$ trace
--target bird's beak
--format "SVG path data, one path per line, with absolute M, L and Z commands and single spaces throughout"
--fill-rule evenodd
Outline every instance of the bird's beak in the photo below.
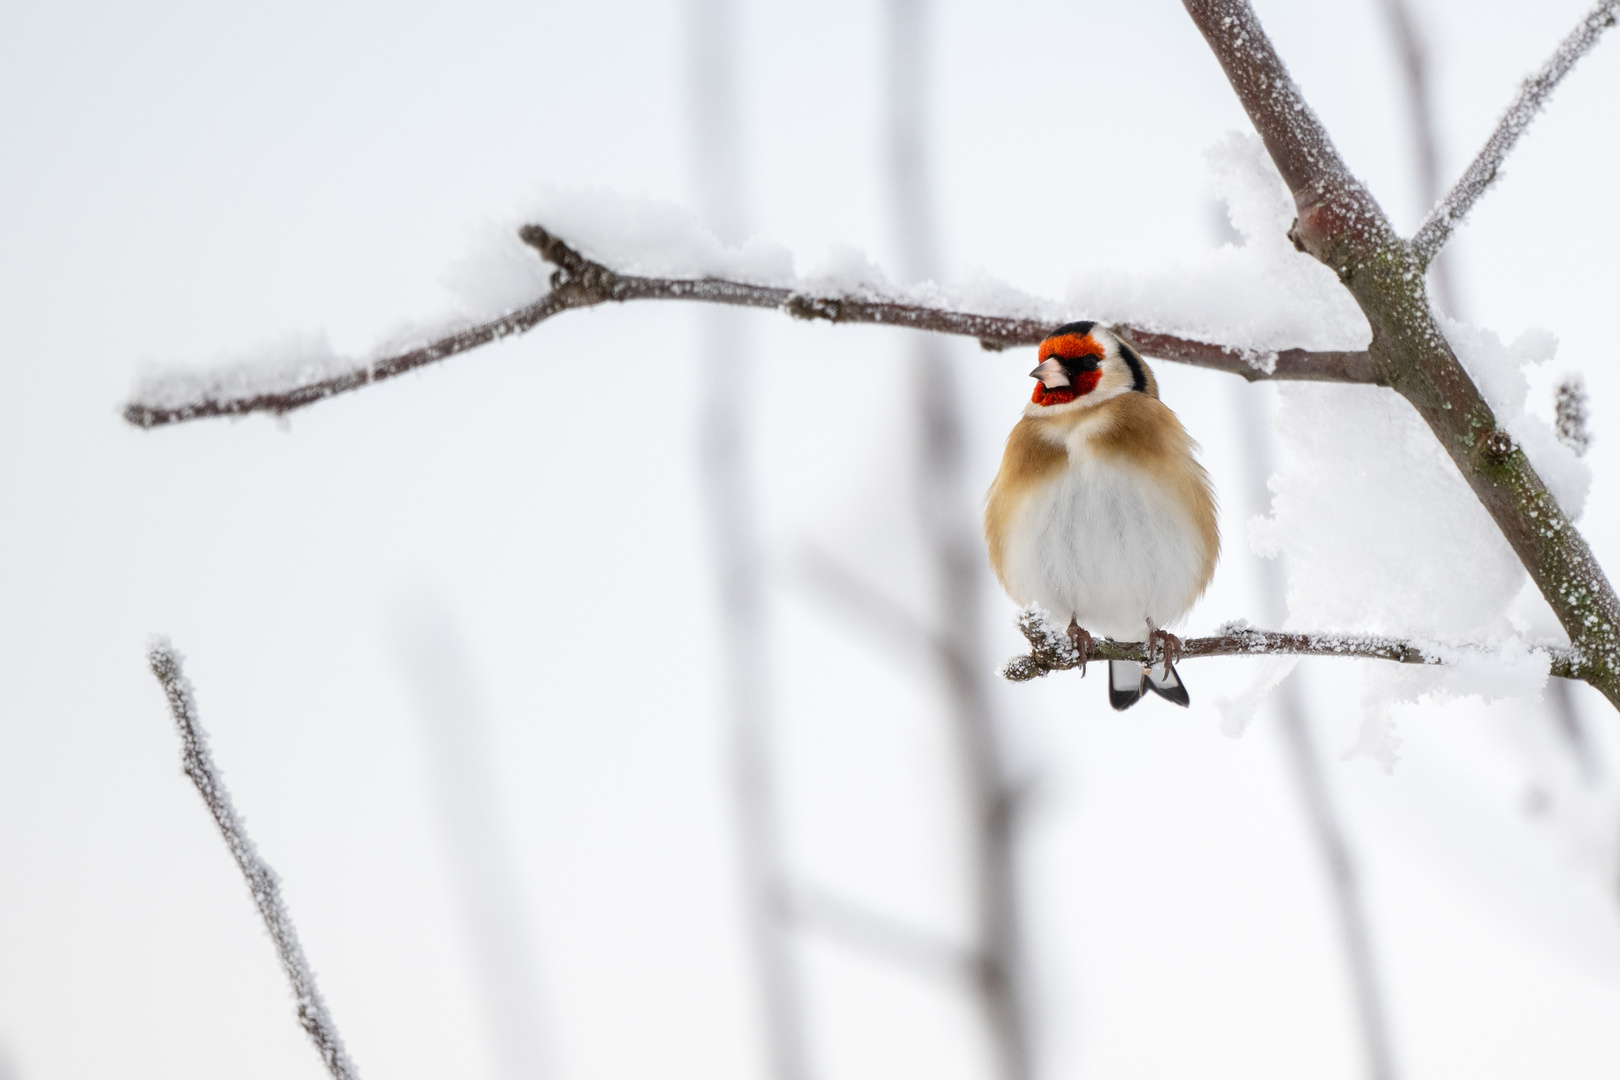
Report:
M 1047 389 L 1052 389 L 1071 386 L 1070 380 L 1064 372 L 1060 361 L 1055 357 L 1050 357 L 1030 372 L 1030 376 L 1039 379 Z

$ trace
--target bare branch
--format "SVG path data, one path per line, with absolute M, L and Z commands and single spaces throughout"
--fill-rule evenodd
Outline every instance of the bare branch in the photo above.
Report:
M 1497 177 L 1501 165 L 1559 83 L 1605 31 L 1614 25 L 1620 9 L 1620 0 L 1602 0 L 1561 43 L 1543 67 L 1523 83 L 1518 94 L 1477 156 L 1446 197 L 1432 210 L 1413 238 L 1412 247 L 1425 265 L 1437 255 L 1453 231 Z
M 190 681 L 183 674 L 182 657 L 166 639 L 155 639 L 148 648 L 148 663 L 163 688 L 181 738 L 183 769 L 200 793 L 244 877 L 278 953 L 295 998 L 298 1021 L 311 1038 L 334 1080 L 357 1080 L 357 1074 L 323 1000 L 279 890 L 279 879 L 260 855 L 241 822 L 210 754 L 206 733 L 200 723 Z
M 1279 654 L 1374 659 L 1417 665 L 1442 665 L 1445 659 L 1408 640 L 1375 635 L 1286 632 L 1264 630 L 1229 624 L 1210 637 L 1182 639 L 1181 659 L 1222 656 Z M 1003 666 L 1002 673 L 1009 681 L 1025 681 L 1081 666 L 1079 654 L 1065 632 L 1058 629 L 1040 609 L 1025 608 L 1018 617 L 1019 628 L 1031 645 L 1031 653 L 1014 657 Z M 1144 643 L 1094 639 L 1087 660 L 1117 660 L 1150 663 L 1160 658 Z M 1589 662 L 1577 649 L 1542 648 L 1551 657 L 1551 674 L 1566 678 L 1588 679 Z
M 636 300 L 675 300 L 777 310 L 799 319 L 892 326 L 976 338 L 988 351 L 1038 344 L 1058 322 L 977 314 L 881 298 L 815 295 L 786 288 L 713 278 L 693 279 L 654 278 L 622 274 L 589 259 L 539 225 L 527 225 L 519 235 L 559 270 L 553 274 L 551 291 L 530 305 L 343 373 L 281 391 L 234 394 L 224 387 L 202 393 L 181 405 L 137 398 L 124 407 L 124 420 L 146 429 L 197 419 L 265 413 L 279 416 L 325 399 L 395 377 L 453 356 L 527 331 L 559 313 L 606 303 Z M 1148 356 L 1238 374 L 1251 381 L 1271 379 L 1375 383 L 1382 381 L 1365 352 L 1316 352 L 1297 350 L 1260 354 L 1126 326 L 1118 328 Z

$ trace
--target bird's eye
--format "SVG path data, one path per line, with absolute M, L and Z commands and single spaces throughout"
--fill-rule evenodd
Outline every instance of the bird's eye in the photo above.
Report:
M 1094 355 L 1086 355 L 1068 359 L 1068 364 L 1080 371 L 1096 371 L 1099 367 L 1099 358 Z

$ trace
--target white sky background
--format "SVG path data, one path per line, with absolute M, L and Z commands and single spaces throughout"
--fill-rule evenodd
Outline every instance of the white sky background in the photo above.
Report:
M 262 418 L 140 433 L 117 418 L 122 395 L 140 359 L 197 360 L 323 326 L 342 352 L 444 302 L 437 281 L 470 226 L 505 213 L 541 181 L 600 185 L 688 203 L 678 4 L 281 5 L 12 3 L 0 22 L 0 635 L 0 1051 L 21 1078 L 321 1076 L 247 895 L 177 761 L 177 743 L 141 648 L 159 630 L 185 651 L 217 757 L 262 852 L 277 869 L 330 1005 L 364 1074 L 376 1078 L 491 1076 L 424 761 L 426 741 L 389 635 L 402 596 L 433 595 L 454 615 L 487 702 L 510 833 L 532 912 L 556 1080 L 760 1075 L 733 873 L 709 583 L 696 480 L 694 313 L 673 304 L 571 313 L 522 338 L 294 415 L 287 431 Z M 1254 670 L 1234 660 L 1187 665 L 1196 707 L 1109 713 L 1096 678 L 1055 677 L 999 696 L 1039 790 L 1028 878 L 1047 1076 L 1359 1076 L 1331 913 L 1269 717 L 1230 741 L 1209 703 L 1244 686 Z M 1365 862 L 1400 1058 L 1410 1076 L 1612 1076 L 1620 1061 L 1620 909 L 1609 880 L 1615 821 L 1519 809 L 1550 763 L 1537 710 L 1459 706 L 1401 712 L 1402 760 L 1391 778 L 1365 760 L 1329 766 Z M 1215 244 L 1204 148 L 1248 123 L 1179 4 L 945 4 L 937 40 L 939 182 L 948 261 L 1056 298 L 1081 266 L 1154 267 Z M 787 585 L 777 607 L 791 858 L 807 877 L 948 933 L 959 926 L 948 753 L 925 683 Z M 1583 526 L 1601 561 L 1620 574 L 1620 375 L 1613 369 L 1620 37 L 1582 61 L 1456 242 L 1469 314 L 1509 337 L 1536 325 L 1560 336 L 1558 368 L 1584 370 L 1593 396 L 1595 483 Z M 763 312 L 754 325 L 759 473 L 774 552 L 814 536 L 904 595 L 904 353 L 892 331 L 803 325 Z M 881 182 L 879 9 L 875 3 L 751 4 L 745 33 L 753 220 L 810 261 L 845 240 L 892 264 Z M 822 941 L 807 945 L 818 1080 L 981 1076 L 976 1017 L 959 996 Z M 1405 230 L 1419 221 L 1390 51 L 1374 4 L 1259 3 L 1262 19 L 1343 153 Z M 1512 94 L 1586 4 L 1424 3 L 1434 40 L 1446 175 L 1458 174 Z M 1257 611 L 1231 407 L 1237 380 L 1159 364 L 1164 395 L 1200 440 L 1224 500 L 1226 557 L 1191 630 Z M 1028 352 L 998 355 L 971 355 L 975 485 L 987 485 L 1027 389 Z M 1359 689 L 1353 672 L 1309 666 L 1330 752 L 1350 744 Z M 1584 690 L 1579 703 L 1613 748 L 1616 716 Z M 1018 650 L 1009 618 L 994 649 Z

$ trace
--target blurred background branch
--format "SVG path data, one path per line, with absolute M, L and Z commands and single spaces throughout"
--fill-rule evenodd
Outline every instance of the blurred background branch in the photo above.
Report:
M 773 757 L 772 636 L 746 399 L 750 337 L 743 312 L 718 309 L 702 312 L 699 347 L 702 365 L 698 450 L 720 627 L 721 702 L 729 735 L 730 772 L 747 938 L 751 945 L 769 1076 L 774 1080 L 808 1080 L 812 1073 L 805 1017 L 804 986 L 793 944 L 776 900 L 785 886 L 785 857 Z M 738 0 L 687 0 L 685 9 L 688 110 L 694 187 L 701 216 L 722 243 L 738 247 L 748 238 L 748 207 L 739 80 L 741 24 Z M 597 271 L 564 261 L 559 272 L 588 278 Z
M 977 993 L 1000 1080 L 1031 1080 L 1034 1070 L 1024 946 L 1026 936 L 1019 888 L 1018 805 L 1007 771 L 1004 735 L 990 695 L 991 668 L 983 643 L 986 566 L 977 514 L 978 494 L 967 487 L 967 445 L 954 360 L 941 337 L 925 334 L 910 341 L 909 399 L 914 407 L 916 509 L 929 559 L 934 632 L 949 719 L 954 729 L 968 809 L 968 852 Z M 886 0 L 886 122 L 889 208 L 896 233 L 900 272 L 907 282 L 940 281 L 939 229 L 932 175 L 932 3 L 928 0 Z
M 455 895 L 498 1080 L 539 1080 L 550 1075 L 542 1020 L 544 1013 L 530 912 L 513 857 L 502 811 L 490 721 L 474 673 L 473 661 L 444 603 L 427 594 L 401 601 L 389 622 L 400 669 L 415 697 L 426 744 L 426 764 L 439 816 L 449 881 Z
M 1397 1073 L 1387 998 L 1379 971 L 1358 864 L 1347 824 L 1335 801 L 1329 780 L 1322 767 L 1321 754 L 1298 667 L 1282 677 L 1270 694 L 1285 747 L 1285 759 L 1301 801 L 1308 830 L 1322 862 L 1349 976 L 1364 1065 L 1369 1080 L 1395 1080 Z M 1234 416 L 1245 463 L 1245 499 L 1252 514 L 1265 514 L 1271 503 L 1268 482 L 1274 471 L 1269 422 L 1254 392 L 1240 389 L 1234 397 Z M 1261 612 L 1269 620 L 1281 622 L 1287 614 L 1286 567 L 1280 557 L 1255 559 Z
M 1411 0 L 1378 0 L 1393 42 L 1402 79 L 1411 137 L 1413 169 L 1420 202 L 1426 213 L 1438 204 L 1442 191 L 1439 137 L 1433 91 L 1433 73 L 1431 49 Z M 1453 318 L 1461 318 L 1449 259 L 1438 257 L 1431 261 L 1429 274 L 1439 306 Z

